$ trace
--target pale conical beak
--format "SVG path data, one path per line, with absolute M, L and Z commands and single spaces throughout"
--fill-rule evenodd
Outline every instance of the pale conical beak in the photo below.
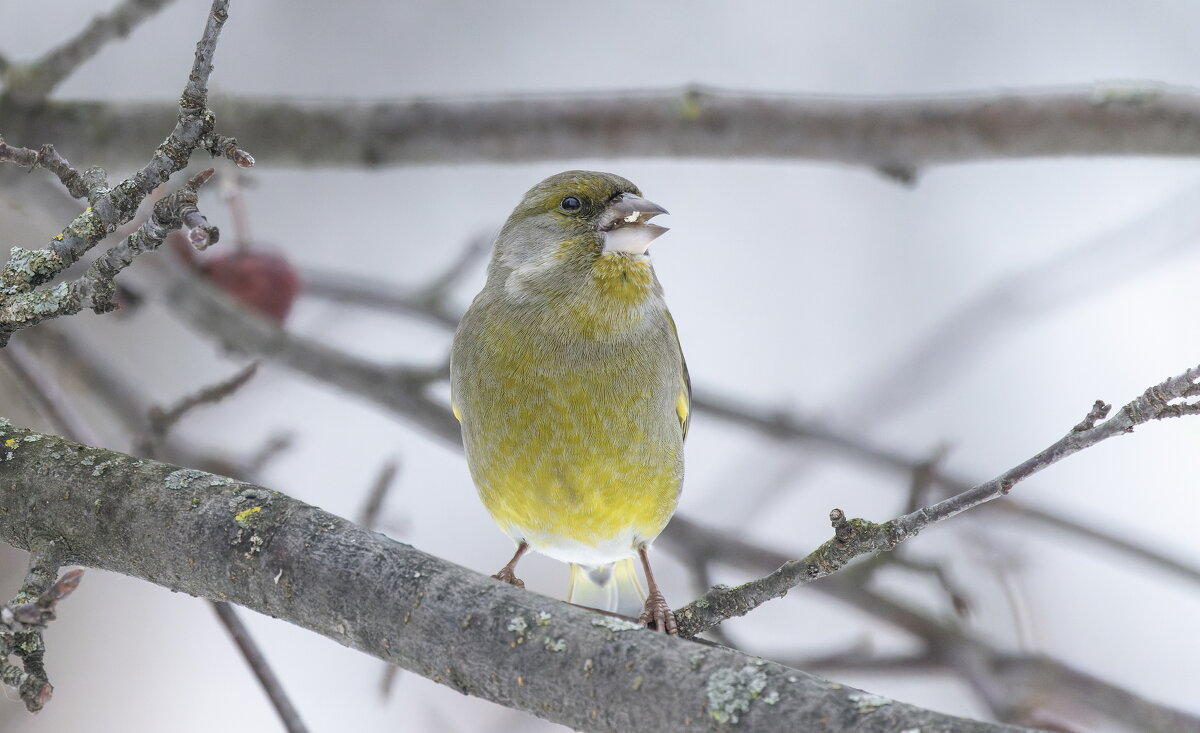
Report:
M 643 198 L 626 193 L 618 196 L 599 217 L 597 228 L 604 240 L 604 252 L 623 252 L 633 254 L 644 254 L 653 240 L 667 231 L 668 228 L 649 223 L 649 219 L 660 214 L 668 213 L 664 208 Z

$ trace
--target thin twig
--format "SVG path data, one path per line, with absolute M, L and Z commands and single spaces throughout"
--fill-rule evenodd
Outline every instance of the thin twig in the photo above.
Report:
M 957 616 L 964 617 L 969 615 L 971 606 L 967 595 L 951 577 L 949 572 L 943 564 L 935 561 L 928 562 L 915 559 L 897 551 L 887 555 L 895 565 L 915 572 L 932 576 L 950 601 Z
M 881 654 L 872 652 L 869 646 L 855 645 L 847 649 L 816 656 L 792 658 L 786 660 L 787 664 L 796 668 L 827 673 L 853 671 L 875 674 L 891 672 L 904 674 L 926 672 L 938 672 L 945 668 L 945 661 L 926 650 L 915 653 Z
M 259 474 L 274 460 L 293 445 L 296 436 L 291 432 L 278 432 L 268 436 L 261 446 L 244 460 L 244 466 L 241 472 L 251 476 Z
M 447 303 L 454 287 L 490 249 L 492 238 L 482 235 L 471 238 L 451 263 L 428 283 L 416 288 L 405 288 L 375 280 L 321 270 L 308 270 L 303 273 L 304 295 L 355 305 L 408 314 L 433 321 L 437 325 L 452 329 L 456 327 L 462 312 Z
M 7 162 L 26 168 L 44 168 L 55 175 L 73 198 L 86 198 L 93 192 L 99 192 L 105 181 L 95 179 L 95 171 L 90 172 L 92 176 L 90 180 L 85 178 L 84 174 L 73 167 L 49 142 L 36 151 L 26 148 L 10 146 L 0 137 L 0 162 Z
M 932 505 L 904 515 L 881 525 L 861 520 L 848 520 L 837 508 L 830 514 L 837 536 L 803 559 L 790 561 L 768 576 L 734 588 L 718 586 L 697 600 L 676 612 L 681 636 L 694 636 L 731 617 L 743 615 L 764 602 L 785 595 L 791 588 L 831 574 L 858 556 L 893 549 L 925 528 L 981 504 L 1008 494 L 1016 484 L 1064 458 L 1111 437 L 1132 432 L 1136 426 L 1149 421 L 1200 413 L 1200 404 L 1174 402 L 1195 388 L 1200 370 L 1197 366 L 1148 389 L 1106 421 L 1088 430 L 1071 432 L 1039 453 L 993 479 Z
M 232 395 L 242 387 L 257 373 L 259 362 L 255 360 L 230 377 L 208 386 L 204 387 L 192 394 L 186 396 L 168 408 L 153 407 L 150 411 L 149 419 L 150 430 L 158 441 L 165 437 L 179 420 L 197 407 L 216 404 Z
M 865 460 L 881 467 L 911 474 L 919 468 L 923 459 L 912 458 L 897 451 L 877 445 L 860 435 L 843 432 L 832 426 L 802 419 L 793 415 L 756 408 L 698 387 L 693 394 L 692 406 L 699 411 L 774 437 L 800 442 L 813 442 L 859 460 Z M 1196 584 L 1200 584 L 1200 569 L 1179 561 L 1155 550 L 1117 536 L 1017 501 L 1007 501 L 993 504 L 983 510 L 1015 515 L 1025 521 L 1033 521 L 1130 555 L 1151 565 L 1171 572 Z M 932 477 L 948 494 L 959 494 L 970 489 L 973 484 L 968 480 L 941 470 L 933 470 Z
M 303 269 L 300 274 L 305 284 L 302 292 L 304 296 L 324 299 L 339 303 L 411 315 L 451 329 L 457 326 L 461 314 L 441 308 L 431 311 L 422 291 L 408 289 L 374 279 L 315 269 Z
M 931 655 L 940 666 L 952 669 L 965 678 L 970 665 L 972 675 L 987 686 L 993 702 L 1015 714 L 1027 716 L 1052 693 L 1104 710 L 1103 701 L 1097 702 L 1069 685 L 1057 689 L 1032 677 L 1020 684 L 998 678 L 1006 655 L 982 640 L 969 635 L 958 624 L 950 625 L 869 588 L 866 583 L 870 570 L 861 564 L 809 586 L 812 590 L 847 604 L 917 638 L 925 649 L 916 656 Z M 712 554 L 713 560 L 750 572 L 761 572 L 764 568 L 778 567 L 789 561 L 785 554 L 703 526 L 677 515 L 656 544 L 683 558 L 696 554 Z M 1133 728 L 1158 730 L 1153 720 L 1186 721 L 1184 725 L 1164 730 L 1200 731 L 1200 720 L 1165 705 L 1138 698 L 1142 704 L 1126 709 Z M 1067 665 L 1041 655 L 1039 660 L 1051 670 Z M 1030 700 L 1025 691 L 1036 688 L 1047 694 L 1036 700 Z M 816 660 L 837 667 L 836 660 L 822 657 Z M 852 652 L 849 667 L 859 661 Z M 1001 691 L 1000 699 L 994 698 L 997 690 Z
M 49 700 L 53 692 L 44 663 L 45 645 L 42 632 L 46 624 L 54 619 L 56 604 L 76 589 L 83 570 L 73 570 L 56 579 L 61 562 L 59 549 L 53 540 L 41 539 L 38 545 L 30 548 L 29 568 L 23 585 L 12 601 L 0 608 L 0 683 L 16 689 L 29 712 L 38 712 Z M 10 655 L 20 659 L 19 665 L 8 661 Z
M 374 529 L 387 494 L 392 486 L 399 467 L 399 461 L 394 458 L 385 461 L 378 474 L 369 493 L 358 520 L 359 525 L 368 529 Z M 380 680 L 379 691 L 380 696 L 385 699 L 389 697 L 397 680 L 401 674 L 402 668 L 394 664 L 385 664 Z
M 914 511 L 927 502 L 929 492 L 935 483 L 935 477 L 939 466 L 943 463 L 949 447 L 943 445 L 936 448 L 929 457 L 914 467 L 911 473 L 908 493 L 904 511 L 906 513 Z
M 377 364 L 330 347 L 313 339 L 286 330 L 252 312 L 193 274 L 180 268 L 168 269 L 168 264 L 159 258 L 148 263 L 166 280 L 155 296 L 162 298 L 175 314 L 230 348 L 251 355 L 263 357 L 320 380 L 332 383 L 418 423 L 451 445 L 460 445 L 461 437 L 459 427 L 446 405 L 427 394 L 428 385 L 441 377 L 442 367 L 390 366 Z
M 484 235 L 477 235 L 469 240 L 466 246 L 462 248 L 457 257 L 438 275 L 433 278 L 421 289 L 425 299 L 432 304 L 439 304 L 483 256 L 490 252 L 492 237 Z
M 25 344 L 13 343 L 0 354 L 5 359 L 13 373 L 23 383 L 23 392 L 55 427 L 59 433 L 90 445 L 99 445 L 100 441 L 63 391 L 57 381 L 47 375 L 45 367 L 38 358 Z
M 273 705 L 280 719 L 288 733 L 307 733 L 308 729 L 303 722 L 263 654 L 232 606 L 227 603 L 211 601 L 211 606 L 235 643 Z
M 399 469 L 399 460 L 392 458 L 383 463 L 372 485 L 358 519 L 358 523 L 365 528 L 374 529 L 376 525 L 385 499 L 392 486 Z

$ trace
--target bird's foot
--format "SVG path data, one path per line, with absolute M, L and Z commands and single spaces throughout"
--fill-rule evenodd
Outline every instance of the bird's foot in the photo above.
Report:
M 523 589 L 525 589 L 525 585 L 523 581 L 515 576 L 513 569 L 506 567 L 490 577 Z
M 643 612 L 639 617 L 638 622 L 670 635 L 677 635 L 677 629 L 676 620 L 672 611 L 661 592 L 653 589 L 647 598 Z

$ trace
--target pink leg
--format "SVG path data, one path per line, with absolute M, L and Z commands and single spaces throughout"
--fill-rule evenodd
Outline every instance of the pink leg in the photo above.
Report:
M 657 585 L 653 576 L 649 563 L 645 546 L 642 546 L 637 550 L 645 572 L 649 593 L 645 604 L 645 608 L 638 621 L 648 626 L 653 624 L 657 631 L 664 632 L 670 635 L 677 635 L 677 627 L 675 618 L 671 609 Z
M 519 560 L 528 549 L 528 545 L 524 542 L 520 542 L 511 560 L 499 571 L 491 577 L 523 589 L 525 586 L 524 582 L 515 576 L 515 568 Z

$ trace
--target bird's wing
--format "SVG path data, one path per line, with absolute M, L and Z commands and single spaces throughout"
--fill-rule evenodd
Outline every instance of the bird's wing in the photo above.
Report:
M 683 433 L 683 437 L 686 438 L 690 422 L 691 384 L 687 365 L 680 345 L 676 326 L 672 316 L 668 311 L 667 315 L 680 357 L 681 369 L 679 389 L 676 401 L 676 410 Z

